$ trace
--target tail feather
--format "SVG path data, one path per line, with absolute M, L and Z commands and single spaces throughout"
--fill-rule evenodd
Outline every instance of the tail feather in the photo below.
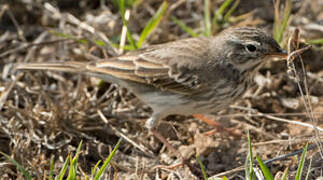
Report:
M 70 61 L 68 62 L 55 62 L 37 63 L 20 63 L 15 66 L 15 69 L 18 70 L 50 70 L 66 72 L 81 73 L 85 73 L 87 72 L 87 68 L 88 63 L 84 62 L 85 63 L 81 62 Z
M 95 64 L 88 62 L 66 61 L 68 62 L 56 62 L 34 63 L 20 63 L 15 65 L 14 69 L 17 70 L 49 70 L 65 72 L 70 73 L 76 73 L 85 74 L 94 77 L 96 77 L 109 82 L 119 84 L 123 86 L 125 86 L 124 82 L 114 76 L 119 73 L 111 71 L 96 68 Z

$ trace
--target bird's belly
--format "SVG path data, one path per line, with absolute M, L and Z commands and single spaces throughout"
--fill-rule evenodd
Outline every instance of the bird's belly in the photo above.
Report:
M 165 92 L 159 93 L 161 92 L 148 92 L 150 93 L 141 94 L 137 96 L 143 101 L 143 102 L 147 104 L 152 108 L 154 112 L 160 112 L 164 114 L 175 114 L 188 115 L 196 113 L 190 113 L 194 108 L 194 106 L 195 102 L 187 98 L 183 98 L 182 95 L 175 94 L 173 93 Z
M 163 91 L 165 92 L 157 91 L 146 91 L 145 93 L 137 94 L 137 95 L 141 100 L 152 108 L 154 112 L 159 112 L 166 115 L 175 114 L 187 115 L 209 113 L 213 113 L 227 108 L 229 105 L 234 103 L 244 93 L 247 87 L 244 83 L 238 87 L 234 85 L 230 86 L 225 86 L 221 88 L 213 89 L 197 95 L 189 96 Z

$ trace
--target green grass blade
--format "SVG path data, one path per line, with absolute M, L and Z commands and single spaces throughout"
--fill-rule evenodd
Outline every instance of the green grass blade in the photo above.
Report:
M 99 180 L 99 179 L 103 173 L 110 161 L 114 155 L 116 151 L 120 145 L 122 141 L 122 138 L 120 138 L 117 143 L 116 145 L 112 151 L 104 162 L 104 163 L 101 168 L 100 168 L 98 172 L 94 178 L 94 180 Z
M 65 179 L 68 180 L 72 180 L 76 179 L 75 176 L 75 170 L 73 164 L 73 157 L 69 156 L 69 162 L 70 164 L 67 178 Z
M 98 167 L 101 162 L 101 160 L 99 160 L 96 164 L 92 170 L 91 174 L 92 178 L 95 174 Z
M 210 0 L 204 0 L 204 35 L 208 37 L 211 36 L 212 30 L 210 18 Z
M 65 39 L 73 40 L 79 43 L 84 44 L 89 43 L 89 41 L 84 38 L 79 38 L 73 35 L 64 33 L 58 32 L 54 30 L 49 30 L 48 32 L 55 36 L 61 37 Z
M 129 51 L 134 50 L 136 49 L 136 48 L 130 45 L 126 45 L 122 48 L 125 50 L 131 50 Z M 120 48 L 120 45 L 112 42 L 110 42 L 110 45 L 115 48 Z
M 281 180 L 287 180 L 288 170 L 290 168 L 287 167 L 284 171 L 283 175 Z
M 125 5 L 125 0 L 118 0 L 118 2 L 117 0 L 118 4 L 121 15 L 122 16 L 124 17 L 125 12 L 125 8 L 126 4 Z
M 306 41 L 306 43 L 315 45 L 318 44 L 323 44 L 323 38 L 319 39 L 315 39 Z
M 9 161 L 13 163 L 20 172 L 22 172 L 27 180 L 32 180 L 32 176 L 26 171 L 22 165 L 21 165 L 16 161 L 8 155 L 2 152 L 0 152 L 0 154 L 6 157 Z
M 226 2 L 225 0 L 216 12 L 215 14 L 215 18 L 218 22 L 221 21 L 222 21 L 223 17 L 224 11 L 229 7 L 233 0 L 226 0 Z
M 248 154 L 249 158 L 249 170 L 251 173 L 249 174 L 252 174 L 253 168 L 253 155 L 251 141 L 250 135 L 249 130 L 247 135 L 248 137 L 248 142 L 249 156 Z
M 283 19 L 281 22 L 279 14 L 279 9 L 276 9 L 277 8 L 280 6 L 278 4 L 276 8 L 275 6 L 275 14 L 274 32 L 274 39 L 279 43 L 283 42 L 282 41 L 283 34 L 286 29 L 291 13 L 292 5 L 291 0 L 286 0 L 283 15 Z
M 238 6 L 240 2 L 240 0 L 236 0 L 232 6 L 225 15 L 224 18 L 224 22 L 228 22 L 231 15 L 236 9 Z
M 96 45 L 102 47 L 106 46 L 105 42 L 101 40 L 96 40 L 94 41 L 93 41 Z
M 249 167 L 249 155 L 247 155 L 247 157 L 245 161 L 244 167 L 245 173 L 245 179 L 246 179 L 250 176 Z
M 223 16 L 224 12 L 231 4 L 233 0 L 227 0 L 224 2 L 223 3 L 220 7 L 217 12 L 217 14 Z
M 207 176 L 205 167 L 200 159 L 201 158 L 197 155 L 196 154 L 196 158 L 200 166 L 204 180 L 208 180 L 208 176 Z
M 64 163 L 63 167 L 58 175 L 55 179 L 56 180 L 63 180 L 65 173 L 66 173 L 70 158 L 70 155 L 68 155 Z
M 172 15 L 171 20 L 175 23 L 182 29 L 187 33 L 191 35 L 192 37 L 196 37 L 199 35 L 193 31 L 194 30 L 184 24 L 181 20 L 178 19 L 173 16 Z
M 75 156 L 72 158 L 71 158 L 70 162 L 70 166 L 68 178 L 66 179 L 71 180 L 76 179 L 77 171 L 77 164 L 79 156 L 80 152 L 81 154 L 82 141 L 81 141 L 78 146 L 76 152 Z
M 264 176 L 266 179 L 267 180 L 274 180 L 274 178 L 272 174 L 268 168 L 263 162 L 259 156 L 257 155 L 256 154 L 256 159 L 259 164 L 260 167 Z
M 138 40 L 137 46 L 140 47 L 153 30 L 156 29 L 156 28 L 160 22 L 168 7 L 168 2 L 169 1 L 165 0 L 164 1 L 160 7 L 159 8 L 155 15 L 151 18 L 143 30 L 140 35 L 139 42 Z
M 143 0 L 126 0 L 124 1 L 125 5 L 124 6 L 128 8 L 130 8 L 134 6 L 138 6 L 142 1 Z M 112 0 L 112 2 L 115 6 L 119 6 L 120 2 L 120 0 Z
M 52 156 L 50 162 L 50 169 L 49 176 L 49 180 L 53 180 L 54 174 L 54 156 Z
M 246 160 L 245 167 L 246 179 L 252 180 L 253 178 L 253 173 L 254 175 L 253 168 L 253 155 L 251 143 L 251 140 L 249 131 L 247 132 L 248 142 L 248 155 Z
M 131 46 L 135 49 L 137 49 L 138 48 L 133 37 L 129 28 L 128 27 L 128 23 L 125 17 L 125 13 L 126 9 L 125 11 L 126 7 L 125 9 L 126 3 L 125 5 L 125 0 L 119 0 L 118 3 L 119 8 L 122 20 L 123 25 L 127 28 L 127 35 L 128 41 L 129 41 Z
M 106 46 L 106 43 L 104 41 L 100 40 L 89 41 L 88 39 L 84 38 L 79 38 L 74 36 L 74 35 L 63 33 L 58 32 L 54 30 L 49 30 L 48 32 L 55 36 L 61 37 L 65 39 L 73 40 L 79 43 L 84 44 L 90 43 L 92 42 L 96 44 L 98 46 L 102 47 Z
M 273 32 L 273 37 L 277 42 L 277 39 L 280 37 L 278 37 L 280 25 L 281 23 L 280 14 L 279 10 L 280 10 L 279 6 L 280 8 L 280 0 L 274 0 L 274 17 Z
M 312 159 L 311 157 L 310 160 L 307 173 L 305 179 L 306 180 L 308 180 L 309 175 L 311 171 Z
M 291 6 L 292 8 L 291 0 L 286 0 L 285 6 L 284 10 L 283 19 L 282 25 L 280 29 L 278 42 L 281 42 L 282 40 L 283 34 L 286 29 L 288 22 L 291 12 Z
M 301 177 L 305 162 L 306 155 L 308 146 L 308 144 L 305 145 L 307 146 L 305 146 L 302 154 L 300 160 L 299 164 L 295 178 L 295 180 L 301 180 Z

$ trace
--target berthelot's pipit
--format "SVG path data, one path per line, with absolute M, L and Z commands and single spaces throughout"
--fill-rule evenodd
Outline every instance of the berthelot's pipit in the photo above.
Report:
M 67 72 L 75 72 L 97 77 L 108 82 L 116 83 L 132 91 L 135 95 L 152 108 L 153 112 L 152 116 L 146 121 L 146 127 L 152 131 L 159 120 L 169 115 L 173 114 L 190 115 L 194 114 L 213 113 L 226 108 L 240 97 L 247 90 L 256 71 L 269 59 L 273 57 L 285 58 L 287 54 L 272 37 L 260 29 L 247 27 L 242 28 L 232 28 L 224 31 L 217 36 L 208 38 L 204 37 L 192 38 L 156 45 L 130 52 L 126 54 L 96 62 L 66 62 L 19 64 L 16 69 L 28 69 L 55 70 Z

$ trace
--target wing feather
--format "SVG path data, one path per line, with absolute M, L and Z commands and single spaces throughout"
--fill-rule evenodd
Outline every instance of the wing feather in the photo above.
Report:
M 162 45 L 156 45 L 124 55 L 100 62 L 88 66 L 88 70 L 92 72 L 98 72 L 104 74 L 109 74 L 118 78 L 136 82 L 159 88 L 165 91 L 169 91 L 184 94 L 192 94 L 198 92 L 203 88 L 200 83 L 201 81 L 195 70 L 200 68 L 193 65 L 206 64 L 200 62 L 208 59 L 205 55 L 208 50 L 208 43 L 207 39 L 197 38 L 179 41 L 178 41 Z

